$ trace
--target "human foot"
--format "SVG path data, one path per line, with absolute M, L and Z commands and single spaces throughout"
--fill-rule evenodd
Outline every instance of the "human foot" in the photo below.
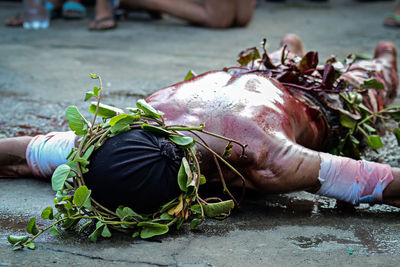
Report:
M 6 19 L 5 24 L 6 26 L 15 27 L 21 27 L 23 25 L 23 21 L 22 14 L 19 14 L 12 16 Z
M 110 4 L 108 0 L 96 0 L 95 13 L 95 17 L 94 21 L 91 22 L 89 26 L 89 30 L 106 30 L 115 28 L 117 25 L 114 16 L 113 8 Z
M 386 26 L 391 27 L 400 27 L 400 14 L 397 14 L 394 13 L 387 15 L 385 19 L 384 20 L 383 24 Z
M 50 0 L 52 1 L 48 1 L 46 7 L 49 12 L 51 20 L 52 19 L 56 17 L 57 17 L 61 8 L 62 2 L 61 0 Z M 5 24 L 6 26 L 15 27 L 21 27 L 23 24 L 23 18 L 22 13 L 15 15 L 10 17 L 6 19 Z
M 105 18 L 97 19 L 91 22 L 89 26 L 89 30 L 107 30 L 116 28 L 117 25 L 113 17 L 103 17 Z
M 284 36 L 281 41 L 281 47 L 285 46 L 286 45 L 288 50 L 296 55 L 300 57 L 302 57 L 305 55 L 305 51 L 304 46 L 302 41 L 297 35 L 293 34 L 288 34 Z
M 374 58 L 384 59 L 390 63 L 397 72 L 397 49 L 396 47 L 392 42 L 388 41 L 382 41 L 377 44 L 377 45 L 375 49 Z

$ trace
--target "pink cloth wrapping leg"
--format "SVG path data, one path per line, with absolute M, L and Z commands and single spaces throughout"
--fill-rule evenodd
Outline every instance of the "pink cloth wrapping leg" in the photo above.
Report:
M 320 153 L 321 162 L 319 174 L 318 178 L 322 186 L 316 194 L 334 198 L 354 204 L 363 203 L 378 203 L 382 202 L 382 195 L 384 190 L 389 183 L 393 181 L 393 177 L 390 165 L 361 160 L 355 160 L 348 158 L 336 156 L 325 153 Z

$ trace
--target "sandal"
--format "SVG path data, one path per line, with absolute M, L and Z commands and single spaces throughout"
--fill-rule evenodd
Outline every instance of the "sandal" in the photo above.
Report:
M 82 4 L 75 2 L 66 2 L 62 7 L 62 15 L 64 19 L 82 19 L 86 17 L 86 9 Z
M 397 15 L 393 13 L 392 13 L 390 14 L 389 14 L 385 17 L 384 22 L 383 22 L 385 26 L 392 27 L 400 27 L 400 15 Z
M 99 31 L 104 30 L 108 30 L 113 29 L 117 27 L 117 23 L 115 21 L 113 16 L 108 16 L 106 17 L 92 21 L 89 26 L 89 30 L 95 30 Z

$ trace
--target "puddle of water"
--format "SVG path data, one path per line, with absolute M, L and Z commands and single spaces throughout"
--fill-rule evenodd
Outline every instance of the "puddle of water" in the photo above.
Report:
M 315 248 L 321 245 L 322 243 L 327 242 L 335 242 L 339 244 L 341 244 L 350 245 L 348 244 L 355 245 L 359 244 L 361 243 L 353 240 L 341 238 L 337 238 L 336 236 L 332 235 L 328 234 L 330 235 L 318 235 L 314 237 L 312 237 L 300 236 L 290 239 L 294 241 L 293 243 L 299 247 L 305 249 L 311 248 Z
M 18 232 L 24 232 L 26 228 L 30 218 L 23 216 L 12 215 L 5 213 L 0 213 L 0 227 L 2 231 L 13 232 L 17 233 Z

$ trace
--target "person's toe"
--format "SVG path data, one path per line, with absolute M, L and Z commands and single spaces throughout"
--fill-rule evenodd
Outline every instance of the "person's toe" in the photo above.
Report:
M 392 64 L 395 69 L 397 69 L 397 49 L 393 42 L 389 41 L 382 41 L 378 43 L 375 49 L 374 58 L 382 58 L 388 61 Z
M 281 47 L 284 47 L 282 46 L 287 45 L 287 49 L 293 53 L 301 57 L 305 55 L 305 51 L 304 46 L 302 41 L 297 35 L 293 34 L 288 34 L 284 36 L 281 41 Z

